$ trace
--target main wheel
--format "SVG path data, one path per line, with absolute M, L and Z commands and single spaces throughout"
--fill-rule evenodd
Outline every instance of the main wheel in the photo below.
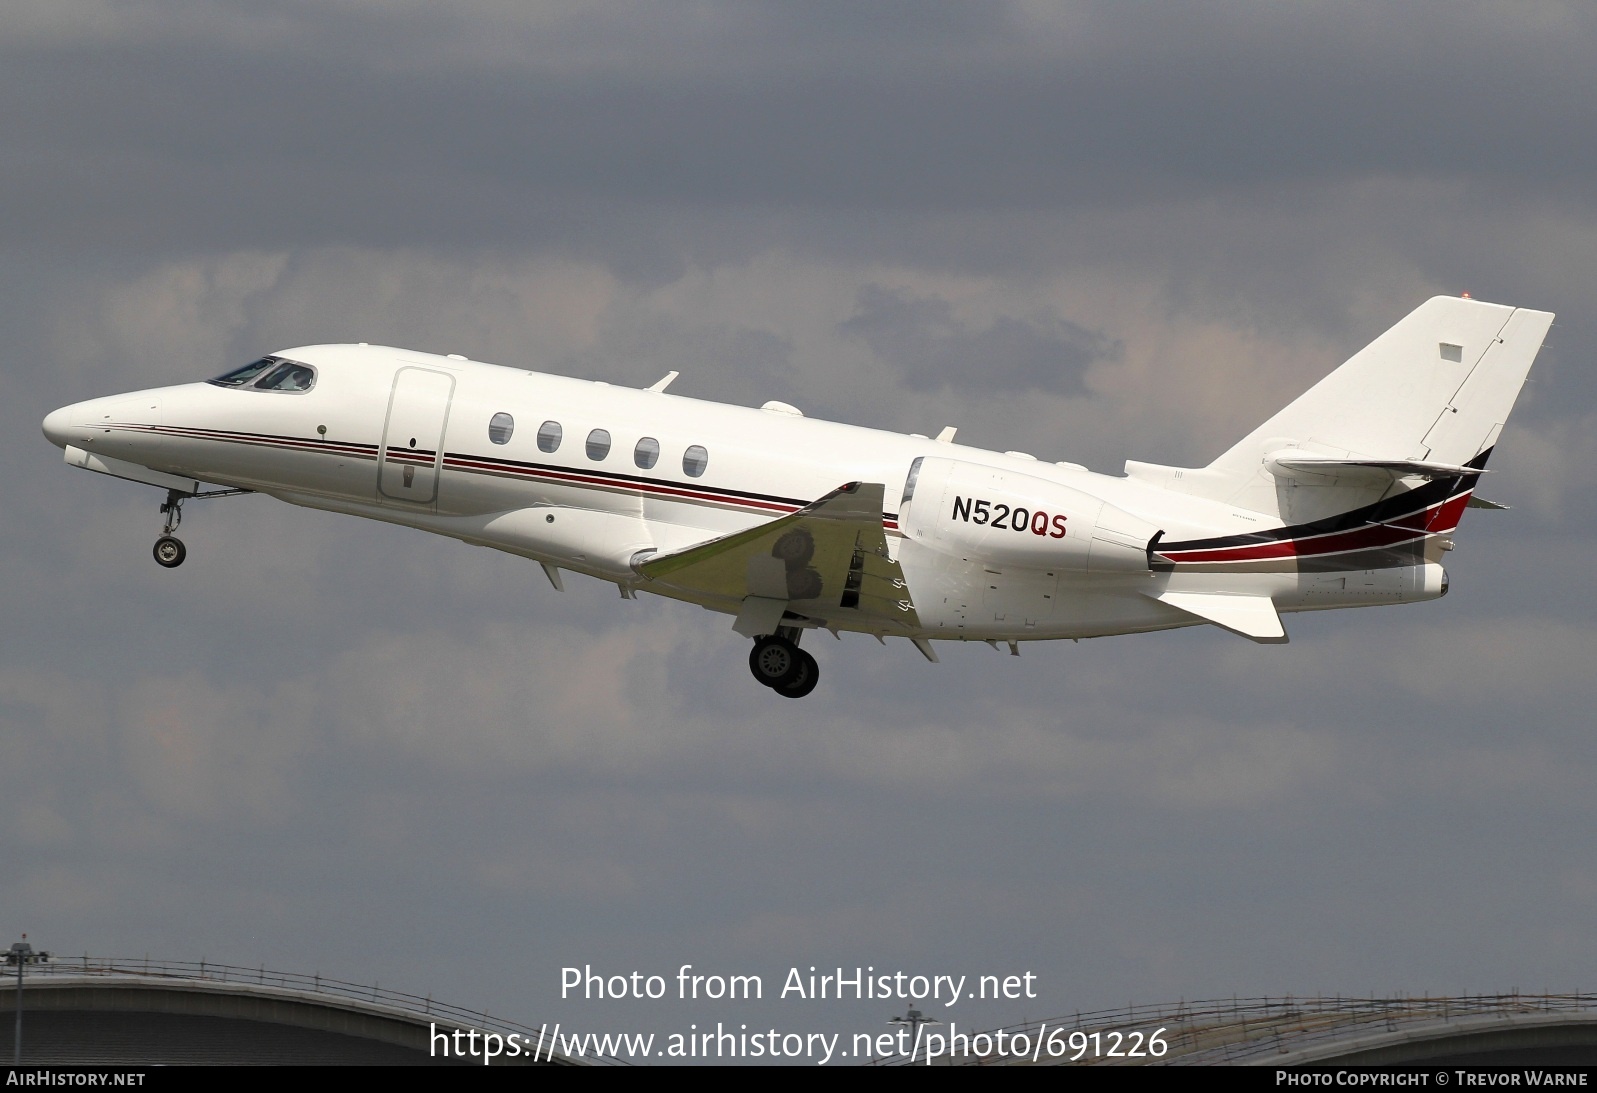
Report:
M 158 539 L 154 545 L 153 554 L 157 563 L 166 568 L 175 568 L 181 565 L 186 557 L 186 548 L 182 541 L 172 536 L 167 535 Z
M 772 635 L 757 639 L 751 652 L 749 660 L 750 669 L 756 680 L 768 687 L 779 688 L 789 685 L 802 669 L 804 654 L 791 642 L 784 638 Z
M 772 688 L 780 695 L 789 698 L 802 698 L 814 690 L 818 682 L 818 665 L 813 657 L 802 650 L 797 650 L 800 666 L 800 670 L 793 680 L 786 685 Z

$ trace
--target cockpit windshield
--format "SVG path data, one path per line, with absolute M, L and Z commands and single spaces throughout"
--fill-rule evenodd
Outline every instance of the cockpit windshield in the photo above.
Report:
M 214 385 L 226 387 L 239 387 L 247 385 L 262 373 L 280 362 L 274 357 L 266 357 L 207 381 Z
M 316 376 L 315 370 L 309 366 L 296 362 L 275 357 L 265 357 L 208 381 L 212 385 L 226 387 L 291 392 L 309 391 L 314 384 Z
M 253 384 L 258 389 L 284 391 L 307 391 L 314 384 L 315 371 L 307 366 L 290 361 L 284 361 Z

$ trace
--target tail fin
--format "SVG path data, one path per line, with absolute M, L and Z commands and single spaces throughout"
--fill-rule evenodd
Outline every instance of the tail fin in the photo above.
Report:
M 1436 297 L 1425 303 L 1205 468 L 1188 471 L 1128 462 L 1126 473 L 1169 488 L 1302 522 L 1371 503 L 1401 488 L 1403 478 L 1440 478 L 1469 467 L 1478 469 L 1499 435 L 1553 319 L 1553 314 L 1451 297 Z

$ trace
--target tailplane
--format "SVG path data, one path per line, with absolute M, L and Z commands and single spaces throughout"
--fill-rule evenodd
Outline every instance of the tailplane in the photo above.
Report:
M 1431 481 L 1478 475 L 1499 435 L 1553 319 L 1553 314 L 1451 297 L 1436 297 L 1425 303 L 1205 468 L 1186 469 L 1127 462 L 1126 473 L 1168 488 L 1301 522 L 1369 505 Z

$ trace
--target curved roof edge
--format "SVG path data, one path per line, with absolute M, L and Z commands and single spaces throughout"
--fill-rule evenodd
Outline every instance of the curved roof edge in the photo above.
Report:
M 228 1019 L 344 1036 L 432 1055 L 441 1036 L 447 1053 L 456 1029 L 473 1045 L 470 1034 L 493 1035 L 520 1050 L 494 1058 L 495 1065 L 591 1065 L 615 1060 L 578 1057 L 556 1049 L 545 1028 L 535 1028 L 390 990 L 333 979 L 207 963 L 130 961 L 85 956 L 28 968 L 23 979 L 24 1048 L 27 1044 L 26 1021 L 30 1014 L 109 1013 Z M 7 976 L 0 993 L 0 1013 L 14 1012 L 14 992 Z

